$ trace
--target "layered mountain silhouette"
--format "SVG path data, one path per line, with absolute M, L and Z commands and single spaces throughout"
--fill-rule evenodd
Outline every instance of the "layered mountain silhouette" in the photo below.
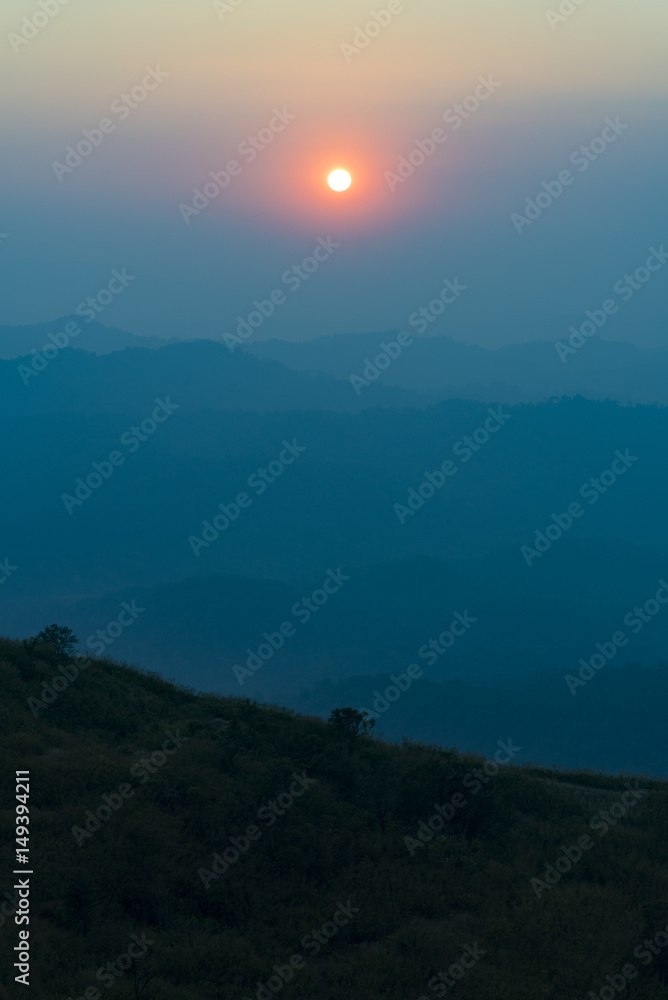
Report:
M 213 410 L 278 411 L 290 409 L 328 410 L 353 413 L 374 406 L 425 406 L 431 398 L 393 387 L 376 386 L 363 398 L 358 397 L 348 383 L 329 375 L 308 375 L 292 370 L 277 362 L 262 361 L 242 352 L 231 353 L 225 345 L 209 341 L 169 344 L 160 350 L 141 348 L 107 353 L 100 357 L 67 346 L 44 364 L 31 355 L 0 362 L 0 413 L 23 414 L 65 410 L 90 415 L 101 413 L 130 413 L 147 407 L 155 396 L 168 393 L 184 407 Z
M 251 343 L 245 349 L 259 357 L 276 360 L 296 370 L 325 372 L 344 379 L 353 374 L 379 384 L 427 393 L 441 393 L 448 397 L 473 398 L 508 402 L 537 401 L 554 396 L 578 394 L 597 399 L 611 398 L 637 402 L 668 402 L 668 353 L 667 349 L 643 351 L 630 344 L 604 340 L 598 337 L 580 338 L 582 345 L 571 352 L 567 335 L 562 342 L 568 350 L 559 352 L 555 343 L 538 341 L 492 349 L 466 344 L 441 335 L 423 336 L 415 335 L 412 343 L 374 376 L 375 358 L 387 353 L 382 346 L 396 344 L 397 330 L 374 334 L 349 334 L 321 337 L 297 343 L 273 339 Z M 369 388 L 359 387 L 362 394 Z
M 32 355 L 33 350 L 39 351 L 46 345 L 64 343 L 63 334 L 67 335 L 71 348 L 100 355 L 135 347 L 157 349 L 166 345 L 170 340 L 154 337 L 139 336 L 93 321 L 88 323 L 75 314 L 54 320 L 49 323 L 29 324 L 21 326 L 0 326 L 0 359 L 8 360 Z M 71 337 L 67 334 L 67 327 L 71 324 L 81 332 Z
M 0 631 L 18 637 L 33 634 L 54 618 L 70 624 L 84 642 L 135 602 L 144 610 L 114 641 L 111 653 L 196 686 L 315 709 L 324 682 L 340 684 L 336 698 L 376 689 L 372 677 L 403 673 L 417 657 L 427 686 L 459 682 L 507 691 L 514 678 L 559 674 L 576 671 L 610 641 L 636 606 L 656 608 L 611 659 L 610 671 L 634 662 L 649 667 L 666 659 L 667 614 L 654 598 L 662 580 L 668 579 L 668 542 L 665 531 L 668 412 L 660 405 L 629 405 L 579 396 L 516 404 L 468 398 L 442 399 L 432 393 L 375 382 L 358 395 L 344 373 L 312 373 L 207 340 L 94 352 L 67 347 L 34 368 L 33 353 L 0 362 L 3 467 Z M 418 652 L 450 626 L 455 613 L 476 619 L 463 637 L 431 663 Z M 392 734 L 437 738 L 439 725 L 401 702 Z M 293 608 L 322 587 L 329 573 L 350 578 L 302 623 Z M 243 665 L 286 621 L 299 626 L 256 672 Z M 527 345 L 502 352 L 482 352 L 478 373 L 497 376 L 483 358 L 545 352 L 551 345 Z M 573 762 L 558 734 L 535 759 Z M 655 761 L 659 736 L 647 729 L 645 764 Z M 469 349 L 459 345 L 462 382 L 473 372 L 462 359 Z M 609 740 L 600 766 L 619 761 Z M 602 346 L 592 339 L 581 353 Z
M 473 562 L 479 580 L 491 572 L 512 586 L 543 588 L 542 580 L 557 574 L 562 590 L 589 605 L 598 603 L 601 588 L 615 587 L 626 594 L 625 580 L 638 579 L 634 564 L 653 551 L 657 563 L 638 596 L 664 573 L 668 412 L 656 407 L 627 407 L 578 399 L 498 410 L 507 422 L 494 433 L 484 432 L 485 421 L 499 426 L 482 403 L 449 400 L 425 409 L 371 409 L 355 414 L 295 410 L 262 414 L 199 409 L 196 390 L 183 381 L 183 396 L 152 370 L 153 385 L 101 380 L 97 393 L 89 381 L 52 379 L 53 387 L 40 399 L 31 395 L 39 383 L 21 387 L 26 412 L 5 414 L 3 516 L 11 556 L 22 568 L 3 589 L 3 601 L 100 595 L 129 586 L 147 586 L 217 573 L 284 580 L 318 574 L 336 566 L 365 566 L 418 556 Z M 521 551 L 578 500 L 583 512 L 546 551 L 526 560 Z M 72 352 L 60 361 L 85 374 L 125 361 L 125 353 L 99 358 Z M 206 526 L 244 491 L 252 501 L 216 540 Z M 616 452 L 628 455 L 626 471 L 599 492 L 586 484 L 619 462 Z M 256 478 L 282 455 L 286 442 L 304 451 L 263 484 Z M 158 398 L 178 407 L 162 425 L 150 425 Z M 184 345 L 139 354 L 139 361 L 157 360 Z M 572 547 L 584 546 L 581 557 L 564 562 Z M 56 372 L 48 369 L 39 376 L 47 386 Z M 450 461 L 455 474 L 445 477 L 440 468 Z M 118 451 L 119 467 L 103 465 Z M 131 364 L 121 374 L 131 380 Z
M 623 402 L 668 403 L 668 349 L 642 350 L 631 344 L 593 337 L 579 337 L 575 350 L 569 346 L 572 338 L 568 332 L 560 342 L 536 341 L 491 349 L 465 343 L 446 336 L 411 334 L 412 344 L 397 347 L 398 331 L 324 336 L 298 342 L 275 339 L 250 341 L 233 350 L 237 359 L 232 366 L 222 369 L 230 350 L 222 342 L 193 340 L 191 335 L 179 339 L 138 336 L 96 322 L 84 324 L 77 316 L 21 327 L 0 327 L 0 359 L 32 358 L 32 353 L 51 343 L 49 336 L 65 329 L 67 323 L 76 323 L 82 331 L 67 346 L 84 353 L 111 354 L 131 348 L 157 349 L 178 344 L 185 351 L 167 356 L 172 365 L 184 365 L 186 370 L 203 360 L 214 368 L 210 376 L 224 378 L 220 369 L 242 380 L 254 372 L 261 383 L 260 369 L 238 367 L 241 353 L 276 363 L 314 379 L 309 393 L 306 382 L 292 379 L 273 365 L 265 368 L 264 392 L 277 379 L 276 390 L 267 396 L 268 408 L 280 406 L 281 390 L 295 396 L 295 405 L 300 408 L 303 394 L 315 409 L 319 393 L 331 408 L 352 411 L 370 405 L 422 405 L 417 394 L 430 401 L 445 398 L 464 398 L 512 403 L 541 401 L 553 396 L 580 395 L 595 399 L 615 399 Z M 346 384 L 340 396 L 316 375 L 329 375 Z M 203 354 L 213 344 L 221 353 Z M 367 383 L 351 382 L 351 375 Z M 379 391 L 382 387 L 391 391 L 391 395 Z

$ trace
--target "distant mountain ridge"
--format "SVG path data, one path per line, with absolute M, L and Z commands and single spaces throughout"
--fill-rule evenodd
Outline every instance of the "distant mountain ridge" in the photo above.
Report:
M 596 336 L 574 339 L 555 342 L 534 341 L 491 349 L 458 341 L 439 333 L 423 336 L 392 330 L 383 332 L 329 335 L 298 342 L 275 339 L 250 341 L 235 349 L 234 355 L 282 365 L 287 370 L 315 380 L 307 397 L 327 402 L 325 408 L 355 412 L 370 405 L 421 406 L 440 399 L 457 398 L 503 403 L 540 402 L 552 397 L 579 395 L 596 400 L 611 399 L 626 403 L 668 403 L 668 348 L 643 350 L 629 343 L 604 340 Z M 218 370 L 230 350 L 219 341 L 189 335 L 179 338 L 143 337 L 96 322 L 88 324 L 71 315 L 49 323 L 0 328 L 0 360 L 21 360 L 50 344 L 49 334 L 57 335 L 69 323 L 77 323 L 82 331 L 67 346 L 83 354 L 110 355 L 130 349 L 160 350 L 181 345 L 186 368 L 205 357 Z M 305 382 L 291 381 L 284 372 L 282 379 L 287 391 L 297 402 L 304 397 Z M 319 382 L 324 375 L 338 380 L 339 400 Z M 220 349 L 225 355 L 203 354 L 211 348 Z M 317 401 L 312 407 L 323 408 Z
M 668 569 L 665 532 L 667 413 L 656 407 L 627 407 L 578 399 L 506 409 L 510 421 L 467 461 L 459 445 L 483 428 L 488 409 L 476 402 L 448 401 L 424 408 L 367 408 L 356 414 L 327 412 L 321 393 L 319 411 L 275 388 L 263 414 L 251 411 L 250 384 L 233 380 L 247 369 L 265 378 L 265 365 L 242 354 L 226 357 L 230 364 L 225 390 L 249 411 L 235 410 L 205 362 L 217 345 L 204 345 L 200 392 L 193 371 L 172 362 L 191 349 L 180 344 L 160 351 L 126 352 L 99 358 L 70 350 L 28 386 L 22 386 L 13 362 L 0 362 L 0 409 L 4 417 L 2 513 L 7 556 L 22 568 L 2 589 L 3 606 L 19 601 L 101 594 L 131 586 L 153 586 L 200 573 L 288 580 L 344 565 L 364 566 L 418 556 L 472 562 L 479 577 L 500 573 L 508 588 L 545 588 L 550 577 L 589 608 L 614 581 L 625 588 L 638 580 L 638 600 Z M 609 468 L 619 448 L 639 458 L 617 484 L 574 522 L 567 535 L 528 566 L 520 550 L 579 497 L 580 486 Z M 248 485 L 254 503 L 224 536 L 196 555 L 188 542 Z M 280 455 L 284 439 L 307 449 L 262 496 L 248 478 Z M 139 449 L 124 444 L 128 429 L 149 417 L 161 395 L 179 408 Z M 448 460 L 459 470 L 421 506 L 416 490 Z M 103 463 L 120 446 L 125 462 L 102 483 L 95 483 L 94 462 Z M 92 475 L 91 495 L 71 509 L 62 500 Z M 655 552 L 658 564 L 642 568 L 644 551 Z M 262 383 L 255 381 L 255 400 L 262 397 Z
M 531 577 L 512 574 L 502 549 L 483 561 L 463 562 L 418 558 L 365 567 L 342 567 L 344 582 L 319 613 L 305 614 L 305 600 L 321 585 L 325 572 L 288 582 L 229 575 L 192 576 L 181 581 L 148 588 L 134 587 L 75 603 L 50 601 L 48 609 L 70 623 L 85 644 L 101 625 L 114 619 L 123 603 L 135 600 L 146 611 L 114 645 L 114 653 L 153 669 L 164 669 L 181 682 L 229 694 L 263 695 L 292 704 L 298 692 L 328 678 L 338 680 L 376 673 L 404 672 L 409 663 L 418 662 L 426 679 L 441 682 L 457 678 L 473 683 L 504 685 L 507 678 L 532 676 L 547 670 L 561 670 L 562 689 L 570 696 L 563 676 L 580 670 L 580 660 L 596 655 L 595 641 L 606 640 L 621 627 L 629 636 L 624 649 L 613 649 L 609 662 L 615 665 L 633 660 L 649 664 L 666 658 L 666 624 L 661 616 L 647 628 L 631 629 L 624 619 L 635 605 L 653 597 L 660 585 L 662 557 L 628 549 L 624 554 L 625 580 L 612 579 L 584 609 L 580 594 L 562 592 L 563 569 L 588 562 L 591 568 L 580 584 L 585 593 L 607 565 L 595 548 L 564 541 L 563 561 L 548 567 L 538 586 Z M 459 615 L 473 622 L 451 647 L 437 655 L 429 645 Z M 275 650 L 257 672 L 245 670 L 249 659 L 257 667 L 257 649 L 269 640 L 273 635 Z M 280 626 L 291 622 L 289 641 L 281 640 Z M 94 652 L 99 642 L 93 638 L 87 649 Z
M 447 736 L 460 750 L 485 753 L 491 749 L 491 734 L 506 730 L 514 733 L 527 759 L 546 766 L 585 767 L 616 772 L 643 773 L 668 778 L 668 751 L 662 737 L 664 708 L 668 695 L 668 663 L 648 669 L 625 658 L 619 664 L 607 666 L 589 687 L 573 699 L 560 672 L 544 671 L 529 678 L 501 678 L 493 684 L 475 685 L 456 679 L 438 683 L 421 675 L 396 702 L 386 699 L 384 693 L 395 685 L 396 675 L 356 676 L 340 681 L 323 681 L 289 701 L 289 707 L 298 712 L 326 718 L 333 709 L 347 704 L 366 711 L 376 720 L 376 733 L 396 742 L 407 736 L 429 745 L 442 742 Z M 404 688 L 407 681 L 399 676 Z
M 99 355 L 103 355 L 133 347 L 153 349 L 158 349 L 172 342 L 176 342 L 177 338 L 164 339 L 151 336 L 140 336 L 93 321 L 89 324 L 75 314 L 57 319 L 52 322 L 17 326 L 0 326 L 0 359 L 7 360 L 29 356 L 33 350 L 39 351 L 64 333 L 69 324 L 75 324 L 81 332 L 68 339 L 72 348 Z
M 558 342 L 536 341 L 490 349 L 463 343 L 441 335 L 417 336 L 398 353 L 396 346 L 392 350 L 389 365 L 383 356 L 389 353 L 381 345 L 398 345 L 398 330 L 380 333 L 344 334 L 316 338 L 296 343 L 274 339 L 249 343 L 244 349 L 258 357 L 279 361 L 296 370 L 326 372 L 340 378 L 355 376 L 379 384 L 420 392 L 504 402 L 537 402 L 555 396 L 579 394 L 594 399 L 612 398 L 624 402 L 668 402 L 668 349 L 644 351 L 631 344 L 604 340 L 598 337 L 582 338 L 582 345 L 571 353 L 557 350 L 559 344 L 568 344 L 567 340 Z M 376 377 L 372 369 L 382 367 Z M 361 394 L 369 390 L 359 385 Z M 380 363 L 377 367 L 374 360 L 380 356 Z
M 259 412 L 307 409 L 354 413 L 373 406 L 399 407 L 428 405 L 435 398 L 389 386 L 373 386 L 363 398 L 357 397 L 349 384 L 328 374 L 307 374 L 288 368 L 279 362 L 259 359 L 241 351 L 232 353 L 222 344 L 206 340 L 166 344 L 158 350 L 137 347 L 106 353 L 101 356 L 68 347 L 41 355 L 37 360 L 33 354 L 0 362 L 0 413 L 12 414 L 68 411 L 88 414 L 142 412 L 154 397 L 169 393 L 182 405 L 196 409 L 254 411 Z
M 536 355 L 535 371 L 543 370 L 549 345 L 525 345 L 496 352 L 472 349 L 480 363 L 465 365 L 468 347 L 443 340 L 437 348 L 460 353 L 460 378 L 477 375 L 480 399 L 448 399 L 376 382 L 357 394 L 348 377 L 301 370 L 211 341 L 203 340 L 94 353 L 69 347 L 0 361 L 0 413 L 3 419 L 2 562 L 0 631 L 22 638 L 57 619 L 75 628 L 82 640 L 116 622 L 126 606 L 144 609 L 113 645 L 113 653 L 208 688 L 299 705 L 301 694 L 329 677 L 349 703 L 374 698 L 374 675 L 403 674 L 412 661 L 424 666 L 424 712 L 409 712 L 411 693 L 396 711 L 397 735 L 441 739 L 437 706 L 446 702 L 454 680 L 503 688 L 505 679 L 575 669 L 619 630 L 634 605 L 656 606 L 657 583 L 668 576 L 665 524 L 668 410 L 656 405 L 622 405 L 577 397 L 506 406 L 495 393 L 512 385 L 482 381 L 509 373 L 488 368 L 489 358 Z M 645 625 L 612 664 L 665 660 L 667 611 Z M 612 718 L 600 690 L 625 705 L 625 689 L 594 681 L 574 700 L 561 677 L 563 718 L 571 705 L 590 705 L 594 733 L 603 732 L 595 717 Z M 453 649 L 430 664 L 420 652 L 447 630 L 457 614 L 476 622 Z M 304 623 L 293 608 L 342 571 L 351 580 Z M 651 755 L 618 757 L 608 739 L 605 755 L 588 759 L 666 772 L 652 737 Z M 540 760 L 566 761 L 564 739 L 551 723 L 551 733 L 532 730 Z M 238 684 L 233 667 L 247 664 L 267 642 L 279 647 L 259 671 Z M 606 374 L 632 382 L 632 359 L 650 357 L 626 345 Z M 527 714 L 551 710 L 548 688 L 532 699 Z M 393 352 L 394 371 L 422 341 Z M 301 627 L 282 645 L 279 632 L 287 620 Z M 482 736 L 480 725 L 459 730 L 462 740 Z M 579 498 L 584 512 L 575 520 L 565 513 Z M 282 464 L 287 447 L 297 450 L 299 461 Z M 652 736 L 636 712 L 635 731 Z M 321 691 L 302 702 L 311 711 Z M 344 341 L 356 351 L 370 341 Z M 652 689 L 652 678 L 642 674 L 643 690 Z M 583 351 L 597 351 L 603 342 L 591 341 Z M 471 386 L 450 391 L 467 397 Z M 537 548 L 527 563 L 524 548 Z

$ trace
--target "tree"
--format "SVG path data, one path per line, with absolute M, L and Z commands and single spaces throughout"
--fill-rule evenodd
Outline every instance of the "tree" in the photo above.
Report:
M 350 739 L 354 739 L 360 736 L 368 736 L 375 725 L 375 720 L 369 719 L 367 712 L 361 712 L 351 707 L 340 708 L 333 710 L 328 721 L 338 732 Z
M 35 637 L 29 640 L 29 644 L 34 647 L 35 644 L 43 644 L 53 646 L 56 652 L 61 655 L 70 656 L 79 641 L 78 638 L 71 629 L 65 626 L 60 626 L 54 623 L 44 629 Z

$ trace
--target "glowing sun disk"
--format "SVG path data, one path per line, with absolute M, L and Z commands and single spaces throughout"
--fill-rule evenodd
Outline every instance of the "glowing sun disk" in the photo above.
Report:
M 342 169 L 338 169 L 329 174 L 328 181 L 329 187 L 333 190 L 339 192 L 345 191 L 350 187 L 352 180 L 350 174 L 346 171 Z

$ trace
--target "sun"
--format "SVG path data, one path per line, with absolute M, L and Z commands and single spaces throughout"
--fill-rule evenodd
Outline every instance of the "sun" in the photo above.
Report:
M 348 172 L 342 169 L 337 169 L 330 173 L 328 180 L 329 187 L 333 190 L 339 192 L 347 190 L 350 186 L 352 182 L 352 178 Z

